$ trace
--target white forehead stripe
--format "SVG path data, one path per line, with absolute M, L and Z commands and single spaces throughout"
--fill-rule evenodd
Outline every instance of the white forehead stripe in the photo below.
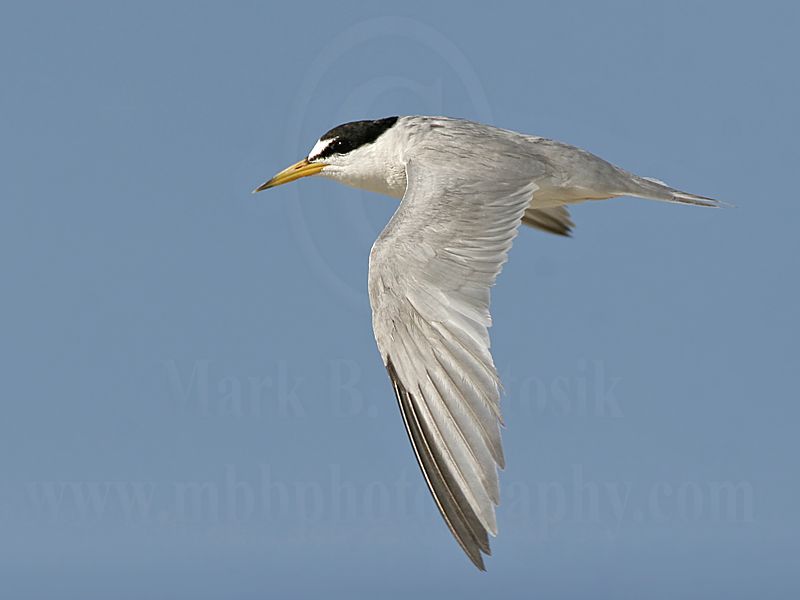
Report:
M 337 138 L 331 138 L 323 140 L 318 140 L 314 146 L 308 154 L 308 158 L 314 157 L 321 153 L 325 148 L 333 142 Z

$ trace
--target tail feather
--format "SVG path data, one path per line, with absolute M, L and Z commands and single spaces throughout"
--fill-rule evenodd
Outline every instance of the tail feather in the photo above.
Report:
M 662 181 L 653 178 L 633 176 L 630 181 L 629 188 L 624 193 L 643 198 L 683 204 L 717 208 L 726 206 L 726 204 L 716 199 L 688 193 L 671 187 Z

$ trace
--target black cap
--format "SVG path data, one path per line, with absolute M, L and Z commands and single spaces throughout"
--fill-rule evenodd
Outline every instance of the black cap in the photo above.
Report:
M 323 158 L 335 154 L 345 154 L 357 148 L 373 142 L 396 123 L 399 117 L 394 116 L 376 120 L 365 120 L 346 123 L 338 126 L 325 133 L 320 139 L 322 141 L 331 139 L 335 141 L 327 145 L 315 158 Z

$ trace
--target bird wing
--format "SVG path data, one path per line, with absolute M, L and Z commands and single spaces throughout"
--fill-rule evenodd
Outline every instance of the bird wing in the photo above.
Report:
M 537 208 L 528 207 L 521 221 L 525 225 L 543 230 L 557 235 L 570 236 L 574 225 L 572 220 L 566 207 L 562 206 L 553 206 L 555 207 Z
M 500 502 L 497 469 L 504 466 L 499 427 L 501 416 L 499 404 L 500 383 L 489 349 L 490 289 L 501 269 L 536 185 L 519 177 L 519 171 L 499 172 L 492 165 L 465 166 L 463 161 L 412 160 L 406 165 L 407 188 L 400 206 L 372 248 L 369 269 L 369 291 L 375 337 L 394 389 L 411 443 L 434 500 L 455 538 L 475 565 L 484 570 L 482 553 L 490 554 L 488 534 L 497 534 L 494 507 Z

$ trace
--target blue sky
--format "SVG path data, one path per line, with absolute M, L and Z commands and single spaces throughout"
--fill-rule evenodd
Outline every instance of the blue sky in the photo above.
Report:
M 797 172 L 799 13 L 794 3 L 532 3 L 475 9 L 411 1 L 384 7 L 363 3 L 6 3 L 0 11 L 0 191 L 5 212 L 0 224 L 2 411 L 0 422 L 0 591 L 8 598 L 128 598 L 401 597 L 421 593 L 484 597 L 750 598 L 798 595 L 800 510 L 797 380 L 800 310 Z M 442 114 L 464 117 L 574 143 L 632 171 L 737 205 L 714 211 L 623 198 L 574 208 L 573 240 L 523 230 L 493 294 L 493 351 L 505 383 L 506 457 L 497 537 L 485 575 L 475 572 L 448 533 L 424 487 L 372 337 L 366 285 L 368 250 L 397 205 L 393 200 L 311 179 L 252 197 L 249 190 L 305 154 L 322 132 L 343 121 L 397 114 Z

